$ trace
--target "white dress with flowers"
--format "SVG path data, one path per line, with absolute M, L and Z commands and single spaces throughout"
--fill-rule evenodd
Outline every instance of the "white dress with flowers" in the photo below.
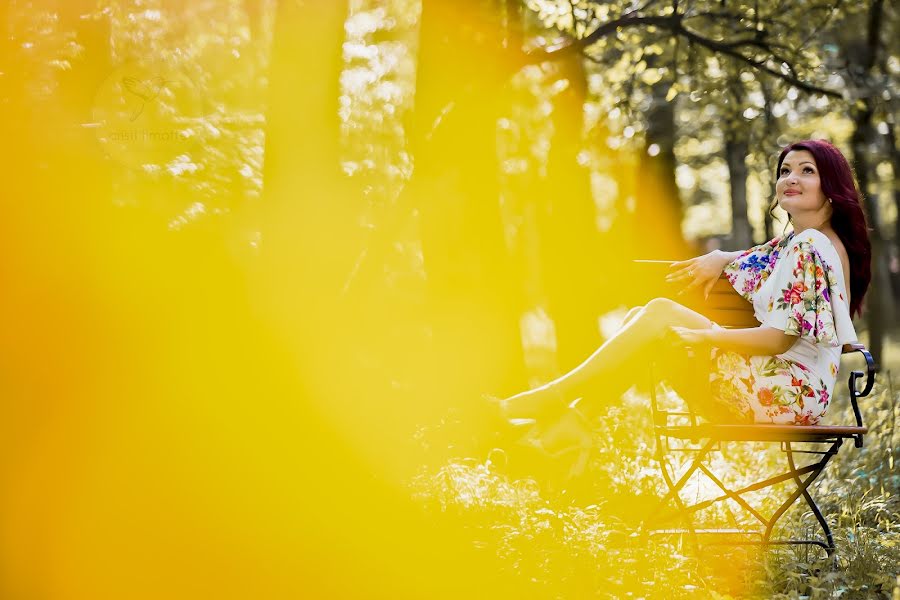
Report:
M 762 326 L 775 328 L 800 337 L 791 349 L 777 356 L 750 356 L 715 348 L 712 354 L 711 384 L 715 404 L 706 416 L 719 421 L 813 425 L 824 416 L 835 386 L 842 345 L 856 341 L 857 337 L 850 315 L 847 290 L 839 255 L 827 236 L 814 228 L 789 234 L 748 250 L 725 268 L 725 274 L 735 289 L 753 305 L 755 316 Z

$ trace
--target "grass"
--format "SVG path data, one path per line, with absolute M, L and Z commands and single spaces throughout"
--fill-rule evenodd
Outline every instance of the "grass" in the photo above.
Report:
M 900 600 L 900 471 L 896 462 L 898 435 L 895 428 L 900 399 L 888 372 L 870 397 L 863 401 L 863 413 L 870 430 L 862 450 L 846 443 L 812 490 L 834 532 L 837 551 L 831 559 L 813 546 L 781 546 L 762 551 L 756 546 L 709 546 L 696 553 L 690 543 L 678 536 L 644 536 L 636 533 L 642 516 L 661 496 L 663 485 L 655 460 L 646 399 L 634 393 L 596 425 L 594 449 L 587 474 L 563 485 L 551 475 L 562 466 L 514 449 L 494 450 L 483 458 L 457 457 L 436 468 L 425 469 L 410 483 L 414 494 L 435 519 L 447 519 L 468 532 L 475 547 L 499 557 L 508 575 L 519 581 L 538 598 L 882 598 Z M 781 460 L 779 449 L 752 444 L 726 448 L 716 459 L 734 486 Z M 810 537 L 818 530 L 813 516 L 800 501 L 785 516 L 775 537 Z M 743 525 L 748 519 L 732 500 L 697 515 L 698 523 Z M 793 485 L 787 482 L 752 500 L 766 514 Z M 848 399 L 838 396 L 831 409 L 833 422 L 849 419 Z M 688 491 L 694 500 L 712 492 L 698 480 Z

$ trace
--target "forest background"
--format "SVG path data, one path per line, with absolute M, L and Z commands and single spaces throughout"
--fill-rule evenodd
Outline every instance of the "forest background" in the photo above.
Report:
M 13 0 L 0 9 L 3 156 L 2 433 L 2 583 L 9 598 L 278 597 L 318 588 L 332 595 L 437 596 L 507 589 L 515 579 L 477 553 L 460 522 L 422 513 L 408 482 L 463 456 L 482 464 L 495 440 L 480 397 L 516 392 L 571 368 L 616 328 L 625 308 L 646 297 L 649 285 L 633 272 L 633 259 L 678 259 L 714 248 L 743 249 L 786 230 L 784 214 L 769 211 L 776 154 L 790 140 L 827 137 L 848 153 L 863 191 L 873 245 L 873 282 L 858 329 L 886 373 L 899 356 L 895 343 L 900 276 L 898 89 L 900 54 L 897 7 L 889 2 L 794 1 L 382 0 L 329 1 Z M 893 425 L 884 442 L 889 453 L 888 496 L 895 489 Z

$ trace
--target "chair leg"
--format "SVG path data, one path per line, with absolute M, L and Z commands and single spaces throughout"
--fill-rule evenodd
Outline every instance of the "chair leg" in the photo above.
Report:
M 837 452 L 843 440 L 833 440 L 828 450 L 821 452 L 822 458 L 817 462 L 797 468 L 790 443 L 784 442 L 790 471 L 774 476 L 737 490 L 729 490 L 704 463 L 717 441 L 710 439 L 697 451 L 697 455 L 683 475 L 675 482 L 674 471 L 669 474 L 669 466 L 663 447 L 662 435 L 657 434 L 657 457 L 663 477 L 669 491 L 658 503 L 644 522 L 644 526 L 679 518 L 684 522 L 686 531 L 690 533 L 695 549 L 699 550 L 699 538 L 691 516 L 695 512 L 729 498 L 737 502 L 765 526 L 761 542 L 756 542 L 762 545 L 791 544 L 807 544 L 820 546 L 831 556 L 835 548 L 831 530 L 808 489 L 823 471 L 829 461 Z M 826 541 L 794 539 L 788 540 L 770 540 L 776 523 L 802 494 L 823 530 Z M 798 488 L 779 506 L 770 519 L 765 518 L 741 497 L 745 493 L 762 489 L 792 479 Z M 703 473 L 723 491 L 724 495 L 687 506 L 681 498 L 680 492 L 690 478 L 698 470 Z M 671 500 L 675 503 L 675 511 L 662 512 Z
M 829 556 L 834 552 L 835 546 L 832 533 L 828 524 L 816 503 L 809 493 L 807 485 L 802 488 L 802 494 L 807 503 L 820 525 L 827 541 L 827 547 L 825 548 Z M 822 470 L 831 457 L 838 452 L 843 440 L 838 438 L 827 452 L 822 462 Z M 792 472 L 796 472 L 792 451 L 789 441 L 786 444 L 786 453 L 788 462 Z M 801 486 L 801 481 L 798 476 L 794 478 L 798 486 Z
M 691 537 L 695 550 L 699 551 L 699 542 L 691 516 L 692 510 L 684 504 L 679 493 L 690 478 L 698 469 L 702 468 L 702 462 L 712 450 L 715 444 L 715 440 L 708 440 L 705 445 L 701 448 L 689 467 L 678 480 L 674 482 L 674 468 L 671 476 L 669 472 L 669 466 L 662 449 L 663 445 L 661 436 L 657 435 L 657 457 L 663 477 L 669 491 L 657 504 L 644 524 L 651 523 L 655 520 L 660 523 L 680 516 Z M 676 507 L 675 514 L 656 519 L 654 518 L 663 510 L 670 500 L 674 501 Z
M 741 492 L 730 491 L 721 480 L 705 465 L 700 465 L 701 471 L 723 491 L 727 497 L 733 500 L 763 524 L 767 522 L 764 516 L 751 506 L 740 494 Z
M 817 545 L 825 549 L 829 556 L 833 553 L 835 547 L 830 529 L 820 511 L 808 491 L 809 486 L 815 481 L 824 469 L 831 457 L 835 455 L 843 440 L 839 439 L 832 443 L 831 447 L 823 453 L 823 458 L 817 463 L 798 469 L 795 466 L 789 442 L 785 442 L 789 465 L 791 470 L 789 474 L 794 478 L 797 488 L 773 515 L 768 524 L 763 539 L 763 543 L 768 544 L 786 543 L 791 544 L 810 544 Z M 770 540 L 773 528 L 779 519 L 802 494 L 812 510 L 824 532 L 827 543 L 813 540 L 789 540 L 782 542 Z M 800 480 L 800 475 L 809 471 L 809 476 L 804 480 Z

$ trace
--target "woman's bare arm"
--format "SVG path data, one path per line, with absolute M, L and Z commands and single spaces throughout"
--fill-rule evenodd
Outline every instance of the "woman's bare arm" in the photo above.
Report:
M 781 330 L 769 327 L 761 326 L 760 327 L 737 329 L 711 329 L 691 330 L 683 328 L 673 328 L 674 332 L 685 342 L 692 345 L 706 344 L 749 355 L 778 355 L 788 351 L 797 340 L 798 336 L 790 335 Z

